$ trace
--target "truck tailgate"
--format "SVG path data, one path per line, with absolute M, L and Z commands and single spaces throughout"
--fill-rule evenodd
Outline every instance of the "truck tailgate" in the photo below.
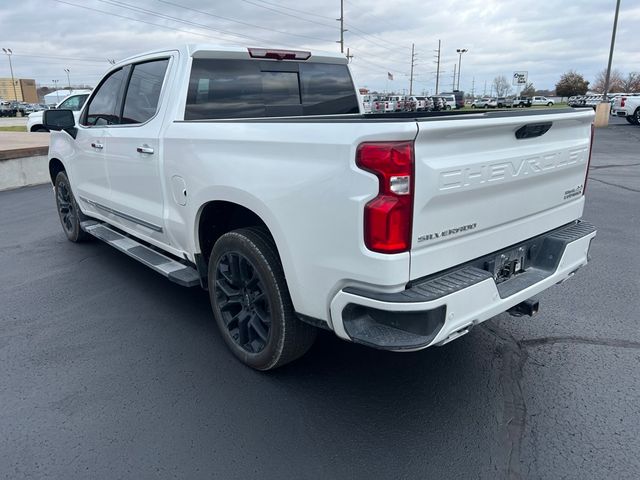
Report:
M 588 163 L 593 112 L 589 110 L 522 115 L 500 112 L 423 121 L 418 121 L 418 134 L 415 141 L 415 184 L 410 279 L 416 279 L 504 248 L 570 222 L 581 216 L 584 204 L 583 190 Z

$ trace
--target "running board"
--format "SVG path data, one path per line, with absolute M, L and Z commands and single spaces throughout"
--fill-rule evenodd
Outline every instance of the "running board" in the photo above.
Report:
M 113 229 L 107 224 L 91 220 L 80 223 L 81 227 L 84 231 L 101 240 L 161 274 L 173 282 L 182 286 L 189 287 L 199 286 L 201 284 L 199 275 L 196 269 L 183 264 L 156 251 L 130 237 L 124 236 Z

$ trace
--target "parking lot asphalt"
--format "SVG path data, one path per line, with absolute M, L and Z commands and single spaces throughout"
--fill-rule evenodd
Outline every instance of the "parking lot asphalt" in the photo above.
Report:
M 408 354 L 389 353 L 349 344 L 323 331 L 313 349 L 299 361 L 271 373 L 256 373 L 237 362 L 227 351 L 210 314 L 207 295 L 199 289 L 183 289 L 99 241 L 78 245 L 67 242 L 59 225 L 49 185 L 0 192 L 0 478 L 105 478 L 337 479 L 346 478 L 523 478 L 566 479 L 637 478 L 640 468 L 640 292 L 638 246 L 640 239 L 640 128 L 614 119 L 609 129 L 597 130 L 584 218 L 600 227 L 591 249 L 592 261 L 573 278 L 540 296 L 541 312 L 534 318 L 496 317 L 446 346 Z

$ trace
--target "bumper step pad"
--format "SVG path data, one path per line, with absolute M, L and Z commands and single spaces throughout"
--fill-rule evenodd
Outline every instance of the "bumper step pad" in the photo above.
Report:
M 199 286 L 201 284 L 199 275 L 196 269 L 162 254 L 130 237 L 123 235 L 104 223 L 93 221 L 81 222 L 81 227 L 84 231 L 101 240 L 147 266 L 166 277 L 171 281 L 182 286 L 189 287 Z

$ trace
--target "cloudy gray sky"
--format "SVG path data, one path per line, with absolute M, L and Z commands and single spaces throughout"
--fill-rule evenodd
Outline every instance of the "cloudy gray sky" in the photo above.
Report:
M 468 48 L 462 59 L 461 90 L 470 91 L 474 80 L 476 94 L 497 75 L 511 76 L 514 70 L 526 70 L 536 88 L 553 88 L 561 73 L 574 68 L 591 81 L 606 65 L 616 0 L 345 0 L 345 45 L 353 55 L 352 65 L 358 86 L 399 91 L 408 88 L 412 42 L 416 48 L 415 90 L 433 92 L 435 84 L 435 49 L 442 40 L 441 89 L 451 89 L 453 69 L 458 59 L 456 48 Z M 0 0 L 0 46 L 14 50 L 13 63 L 16 77 L 36 79 L 39 84 L 50 85 L 55 78 L 64 86 L 67 81 L 64 68 L 71 69 L 71 83 L 95 84 L 108 66 L 107 59 L 119 60 L 135 53 L 179 43 L 194 42 L 249 46 L 281 46 L 338 51 L 340 0 L 118 0 L 23 0 L 16 2 Z M 637 34 L 640 23 L 640 1 L 622 0 L 613 66 L 624 73 L 640 70 L 640 43 Z M 3 55 L 0 59 L 0 78 L 9 76 L 9 62 Z M 394 74 L 394 80 L 387 83 L 387 72 Z

